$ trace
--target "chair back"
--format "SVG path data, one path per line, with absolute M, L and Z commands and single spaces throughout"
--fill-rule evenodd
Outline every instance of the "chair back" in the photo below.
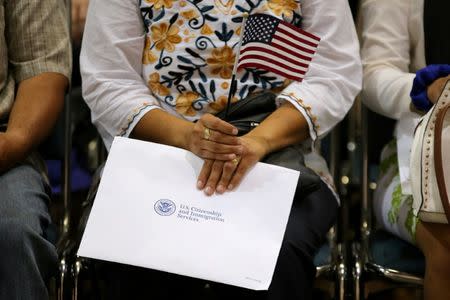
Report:
M 417 248 L 395 236 L 380 229 L 375 229 L 373 218 L 372 199 L 378 175 L 379 159 L 383 146 L 393 139 L 395 121 L 382 116 L 371 111 L 361 103 L 360 112 L 360 121 L 358 125 L 360 132 L 358 137 L 361 154 L 360 166 L 361 170 L 361 208 L 360 231 L 360 240 L 354 242 L 352 246 L 353 258 L 353 269 L 352 273 L 353 283 L 353 293 L 356 300 L 367 298 L 370 293 L 377 292 L 398 287 L 412 286 L 420 288 L 423 284 L 424 257 Z M 382 284 L 370 285 L 371 282 L 382 282 Z

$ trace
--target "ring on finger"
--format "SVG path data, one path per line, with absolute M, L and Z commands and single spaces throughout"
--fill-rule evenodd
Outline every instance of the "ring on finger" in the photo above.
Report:
M 209 140 L 211 135 L 211 130 L 207 127 L 205 127 L 204 130 L 204 138 L 205 140 Z
M 232 162 L 234 165 L 235 166 L 237 166 L 238 165 L 240 161 L 240 157 L 237 157 L 233 159 Z

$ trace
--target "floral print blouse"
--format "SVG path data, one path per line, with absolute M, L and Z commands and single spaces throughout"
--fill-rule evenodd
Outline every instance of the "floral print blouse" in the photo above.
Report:
M 115 135 L 128 136 L 143 115 L 154 108 L 162 109 L 181 118 L 193 121 L 200 118 L 202 114 L 219 112 L 225 107 L 242 27 L 242 14 L 264 13 L 284 20 L 321 38 L 317 51 L 302 82 L 291 81 L 268 71 L 247 68 L 237 71 L 237 90 L 232 101 L 239 101 L 251 93 L 264 90 L 272 90 L 278 94 L 277 102 L 290 101 L 307 120 L 312 142 L 327 133 L 345 116 L 361 86 L 361 66 L 359 57 L 358 42 L 347 0 L 324 1 L 320 0 L 133 0 L 97 0 L 90 3 L 80 61 L 83 81 L 83 95 L 92 112 L 92 119 L 103 138 L 108 150 Z M 314 143 L 309 142 L 304 146 L 311 149 Z
M 242 29 L 242 14 L 264 13 L 274 15 L 300 26 L 301 20 L 300 10 L 301 6 L 296 0 L 259 0 L 240 3 L 233 0 L 195 0 L 140 0 L 140 8 L 146 32 L 146 38 L 143 56 L 143 77 L 147 79 L 150 90 L 161 106 L 168 110 L 175 110 L 180 116 L 190 120 L 196 120 L 203 112 L 216 113 L 225 107 L 231 83 L 232 72 Z M 266 71 L 255 69 L 245 69 L 237 73 L 238 85 L 234 101 L 244 98 L 251 92 L 266 89 L 279 90 L 288 85 L 289 81 Z

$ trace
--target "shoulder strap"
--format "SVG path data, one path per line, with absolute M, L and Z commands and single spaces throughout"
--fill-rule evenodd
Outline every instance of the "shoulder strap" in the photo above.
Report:
M 446 84 L 446 89 L 441 97 L 446 97 L 440 101 L 435 105 L 439 105 L 438 110 L 436 118 L 434 137 L 434 162 L 436 177 L 439 193 L 440 198 L 447 218 L 448 223 L 450 224 L 450 187 L 447 186 L 446 183 L 449 179 L 445 179 L 444 168 L 448 168 L 450 162 L 446 161 L 443 161 L 442 148 L 442 137 L 444 126 L 444 120 L 446 126 L 450 126 L 449 124 L 450 116 L 450 102 L 446 101 L 445 102 L 445 98 L 449 99 L 448 94 L 450 91 L 450 85 Z

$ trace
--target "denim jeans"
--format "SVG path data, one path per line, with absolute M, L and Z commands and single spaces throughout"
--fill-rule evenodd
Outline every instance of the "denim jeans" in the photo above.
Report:
M 49 196 L 47 192 L 48 189 L 44 179 L 38 171 L 30 165 L 24 164 L 15 167 L 7 172 L 0 175 L 0 298 L 9 300 L 48 299 L 48 294 L 46 286 L 46 282 L 50 274 L 56 269 L 57 257 L 55 246 L 45 238 L 45 233 L 51 224 L 50 217 L 48 211 Z

